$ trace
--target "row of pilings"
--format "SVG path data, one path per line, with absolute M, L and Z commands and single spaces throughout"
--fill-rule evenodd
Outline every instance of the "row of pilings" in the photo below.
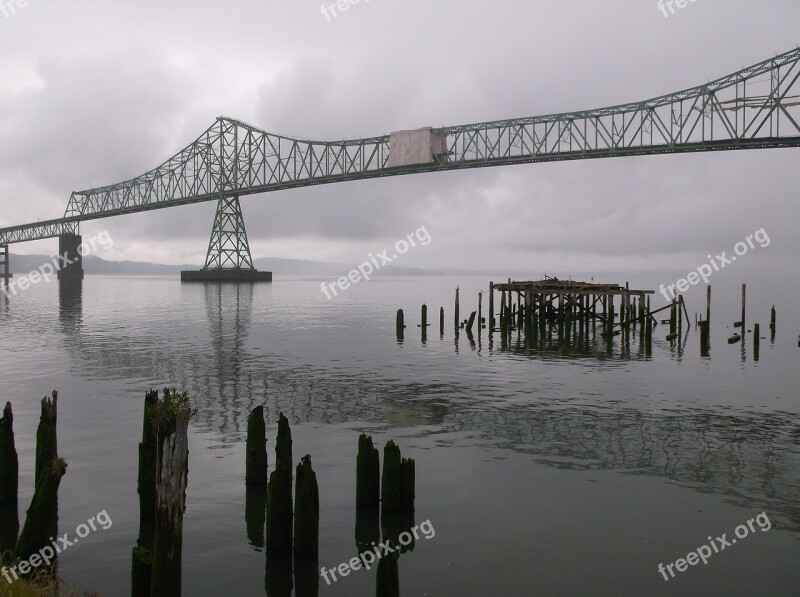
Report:
M 67 464 L 58 454 L 57 437 L 57 416 L 58 394 L 54 391 L 51 398 L 44 397 L 41 402 L 41 413 L 37 433 L 34 478 L 34 492 L 21 532 L 19 528 L 18 507 L 18 488 L 19 466 L 14 437 L 12 404 L 7 402 L 0 420 L 0 561 L 5 567 L 6 580 L 35 576 L 41 580 L 56 575 L 58 548 L 54 546 L 53 538 L 58 536 L 58 492 L 61 480 L 66 472 Z M 41 563 L 35 569 L 31 563 L 35 560 Z M 42 556 L 46 553 L 48 561 Z
M 510 349 L 515 333 L 518 347 L 523 338 L 527 349 L 557 348 L 561 354 L 588 352 L 599 336 L 605 343 L 607 351 L 611 351 L 614 337 L 620 337 L 624 351 L 630 348 L 631 334 L 638 332 L 640 349 L 645 357 L 652 356 L 653 331 L 660 323 L 669 327 L 664 338 L 682 351 L 683 334 L 691 328 L 691 320 L 682 294 L 675 294 L 667 304 L 657 309 L 651 309 L 651 296 L 655 291 L 631 289 L 628 283 L 623 286 L 548 279 L 530 282 L 489 283 L 488 302 L 488 317 L 483 316 L 484 292 L 478 292 L 477 309 L 461 320 L 461 291 L 456 287 L 454 307 L 454 329 L 456 341 L 463 332 L 472 346 L 480 345 L 483 329 L 488 331 L 489 348 L 493 348 L 495 337 L 499 336 L 502 350 Z M 711 286 L 707 286 L 706 318 L 695 313 L 695 327 L 700 331 L 700 352 L 702 357 L 710 357 Z M 746 285 L 742 284 L 742 319 L 733 323 L 734 327 L 742 329 L 742 334 L 736 333 L 729 338 L 729 343 L 739 342 L 747 331 L 746 304 Z M 429 333 L 428 306 L 422 304 L 419 326 L 422 342 L 427 342 Z M 406 323 L 405 312 L 400 308 L 396 315 L 396 335 L 399 343 L 405 340 Z M 754 358 L 758 361 L 761 336 L 759 323 L 752 328 Z M 446 315 L 444 307 L 439 307 L 439 337 L 444 339 Z M 773 305 L 770 317 L 771 342 L 775 341 L 775 309 Z M 665 311 L 669 316 L 659 321 L 655 316 Z M 495 307 L 498 303 L 500 308 L 497 317 Z

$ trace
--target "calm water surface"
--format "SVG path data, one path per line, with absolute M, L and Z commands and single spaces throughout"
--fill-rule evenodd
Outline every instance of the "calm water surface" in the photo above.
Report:
M 320 565 L 330 569 L 355 557 L 355 452 L 359 432 L 370 432 L 380 447 L 392 437 L 417 464 L 416 524 L 429 519 L 436 536 L 421 539 L 398 560 L 401 595 L 797 595 L 800 590 L 800 402 L 798 392 L 797 304 L 780 303 L 778 335 L 769 341 L 768 308 L 784 292 L 752 292 L 748 304 L 765 337 L 757 362 L 750 345 L 727 346 L 728 327 L 738 314 L 736 287 L 715 289 L 711 358 L 701 358 L 695 330 L 671 347 L 662 325 L 655 331 L 651 357 L 647 357 L 637 335 L 616 338 L 610 350 L 598 335 L 568 355 L 548 346 L 526 347 L 522 338 L 503 348 L 498 339 L 454 337 L 452 319 L 453 290 L 462 286 L 462 315 L 476 308 L 478 290 L 488 290 L 488 279 L 389 278 L 358 285 L 331 302 L 324 298 L 315 279 L 283 279 L 271 285 L 183 285 L 169 278 L 88 277 L 79 288 L 41 284 L 11 299 L 0 296 L 0 399 L 13 401 L 20 466 L 20 515 L 31 500 L 39 399 L 54 388 L 59 390 L 59 452 L 70 464 L 60 490 L 60 530 L 65 533 L 105 509 L 114 526 L 93 533 L 60 556 L 60 573 L 70 584 L 111 596 L 129 594 L 130 554 L 138 535 L 137 456 L 144 393 L 148 388 L 172 385 L 189 392 L 199 409 L 190 426 L 189 479 L 183 550 L 184 595 L 266 595 L 265 583 L 292 582 L 289 567 L 270 562 L 245 520 L 244 439 L 247 412 L 258 404 L 266 405 L 271 465 L 278 412 L 284 412 L 292 424 L 295 459 L 311 453 L 321 491 Z M 666 583 L 657 570 L 723 534 L 764 511 L 772 529 L 754 533 Z M 375 570 L 355 572 L 329 586 L 312 573 L 319 595 L 370 595 L 375 593 Z M 416 327 L 420 304 L 429 304 L 431 329 L 424 344 Z M 403 343 L 394 338 L 395 309 L 405 308 L 408 327 Z M 447 309 L 445 337 L 438 335 L 438 308 Z M 658 287 L 655 279 L 638 281 L 634 286 Z M 688 306 L 692 314 L 705 306 L 696 300 Z

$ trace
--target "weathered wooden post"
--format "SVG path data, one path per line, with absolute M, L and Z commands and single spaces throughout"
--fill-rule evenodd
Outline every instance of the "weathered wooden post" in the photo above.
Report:
M 754 323 L 753 334 L 754 360 L 759 361 L 760 345 L 760 324 L 756 323 L 755 325 Z
M 493 281 L 490 281 L 489 288 L 489 309 L 488 328 L 491 336 L 494 326 L 494 285 Z
M 266 485 L 268 480 L 268 464 L 266 430 L 263 406 L 257 406 L 249 415 L 247 421 L 246 460 L 246 485 Z
M 746 284 L 742 284 L 742 309 L 741 316 L 742 336 L 744 339 L 746 332 Z
M 379 452 L 374 446 L 371 436 L 362 433 L 359 437 L 357 461 L 356 490 L 356 499 L 357 507 L 371 508 L 380 506 L 380 475 Z
M 143 424 L 142 439 L 138 447 L 139 462 L 138 467 L 137 492 L 139 496 L 140 521 L 137 543 L 132 552 L 131 583 L 131 597 L 150 597 L 152 573 L 152 551 L 154 547 L 154 523 L 156 512 L 156 487 L 158 438 L 155 418 L 159 403 L 158 392 L 152 390 L 146 393 L 143 412 Z
M 410 458 L 403 458 L 401 461 L 400 474 L 401 472 L 401 497 L 402 507 L 406 509 L 413 509 L 415 500 L 415 460 Z
M 35 484 L 38 484 L 40 471 L 45 465 L 49 465 L 58 455 L 57 450 L 57 391 L 52 391 L 52 400 L 46 397 L 41 400 L 41 412 L 39 425 L 37 429 L 37 434 L 35 474 Z
M 132 553 L 131 586 L 131 597 L 150 597 L 151 591 L 152 566 L 153 564 L 151 551 L 144 547 L 138 545 L 133 548 Z
M 398 309 L 396 319 L 396 335 L 398 340 L 402 340 L 404 336 L 404 331 L 405 327 L 404 320 L 404 314 L 402 309 Z
M 263 548 L 265 545 L 265 527 L 266 519 L 267 487 L 266 483 L 259 485 L 252 485 L 246 486 L 245 501 L 245 518 L 247 538 L 251 545 L 257 548 Z
M 381 501 L 383 510 L 390 510 L 399 509 L 402 505 L 402 472 L 401 455 L 399 447 L 390 439 L 384 449 L 384 457 L 383 470 L 381 484 Z
M 707 319 L 699 322 L 701 338 L 701 356 L 708 357 L 710 353 L 710 323 Z
M 440 337 L 444 337 L 445 327 L 445 315 L 444 308 L 440 307 L 439 321 L 440 333 Z
M 423 343 L 427 338 L 427 325 L 428 327 L 427 318 L 427 305 L 423 303 L 421 310 L 421 327 L 422 337 Z
M 18 539 L 14 557 L 24 560 L 28 559 L 42 548 L 52 543 L 53 539 L 57 534 L 58 522 L 58 491 L 61 480 L 66 471 L 67 465 L 63 459 L 56 457 L 41 468 L 33 497 L 27 512 L 25 523 Z
M 292 546 L 293 528 L 292 493 L 292 442 L 291 433 L 288 421 L 284 415 L 280 413 L 279 418 L 276 445 L 276 458 L 275 469 L 270 476 L 268 492 L 267 521 L 267 532 L 266 545 L 268 551 L 290 551 Z
M 17 508 L 18 502 L 18 473 L 19 469 L 17 452 L 15 448 L 15 440 L 13 428 L 13 416 L 11 403 L 7 401 L 0 422 L 0 508 Z
M 478 298 L 478 325 L 479 337 L 481 333 L 483 321 L 482 314 L 482 297 L 483 293 L 479 291 Z
M 142 529 L 145 523 L 152 523 L 155 519 L 156 495 L 157 446 L 157 432 L 154 414 L 159 402 L 158 392 L 152 390 L 145 395 L 142 441 L 139 445 L 139 464 L 137 486 L 139 496 L 140 516 L 140 545 L 152 550 L 152 536 L 143 542 Z
M 18 506 L 18 457 L 15 447 L 15 441 L 13 429 L 13 415 L 10 401 L 5 406 L 2 417 L 0 417 L 0 564 L 5 561 L 4 555 L 8 552 L 13 554 L 16 545 L 19 529 Z
M 471 313 L 466 326 L 468 334 L 472 334 L 472 328 L 474 324 L 476 317 L 476 312 L 471 312 Z
M 151 597 L 172 597 L 181 595 L 182 533 L 188 475 L 188 425 L 190 414 L 187 394 L 164 390 L 164 398 L 158 407 L 156 418 L 157 428 L 156 513 L 152 564 Z
M 771 318 L 770 329 L 774 331 L 776 327 L 776 312 L 774 304 L 771 309 Z
M 710 322 L 711 302 L 711 287 L 709 284 L 707 287 L 707 302 L 706 321 Z
M 398 550 L 379 559 L 376 575 L 376 597 L 400 597 L 399 584 L 399 568 L 398 564 L 400 554 Z M 392 547 L 396 549 L 397 545 Z
M 319 541 L 319 494 L 316 476 L 313 470 L 310 455 L 306 455 L 296 467 L 295 502 L 294 551 L 295 555 L 307 556 L 317 554 Z
M 460 321 L 459 314 L 460 310 L 459 301 L 459 289 L 457 286 L 456 291 L 455 299 L 454 322 L 455 332 L 457 335 L 459 328 Z

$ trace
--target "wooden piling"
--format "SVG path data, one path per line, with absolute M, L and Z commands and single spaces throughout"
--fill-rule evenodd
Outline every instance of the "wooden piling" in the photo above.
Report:
M 57 391 L 52 391 L 52 399 L 43 398 L 41 402 L 41 412 L 39 425 L 37 429 L 37 438 L 35 464 L 35 485 L 38 485 L 40 471 L 45 465 L 49 465 L 54 459 L 58 457 L 57 448 Z
M 143 423 L 142 440 L 139 446 L 139 455 L 137 489 L 139 497 L 140 523 L 140 545 L 152 550 L 152 534 L 142 543 L 143 538 L 142 528 L 155 520 L 156 494 L 157 446 L 157 432 L 154 417 L 155 410 L 158 406 L 159 399 L 157 391 L 152 390 L 145 395 L 143 415 Z
M 374 447 L 372 437 L 362 433 L 359 437 L 357 458 L 356 491 L 356 502 L 358 507 L 378 507 L 380 502 L 380 474 L 379 451 Z
M 774 331 L 776 327 L 776 310 L 774 304 L 771 309 L 771 318 L 770 329 Z
M 459 326 L 460 322 L 460 316 L 459 293 L 459 289 L 457 286 L 456 290 L 454 310 L 454 322 L 455 332 L 458 333 Z
M 759 357 L 760 341 L 760 324 L 757 323 L 754 325 L 753 332 L 754 357 L 757 361 Z
M 294 554 L 303 556 L 314 555 L 318 553 L 319 535 L 319 494 L 316 476 L 313 470 L 310 455 L 306 455 L 296 467 L 295 495 Z
M 152 562 L 152 554 L 147 548 L 136 545 L 132 551 L 131 586 L 131 597 L 150 597 L 151 593 Z
M 53 539 L 57 535 L 58 521 L 58 491 L 61 480 L 66 471 L 67 465 L 63 459 L 55 458 L 40 469 L 35 491 L 30 506 L 27 511 L 24 525 L 17 542 L 15 553 L 15 558 L 25 560 L 45 546 L 51 544 Z
M 472 311 L 466 325 L 467 332 L 468 334 L 472 334 L 472 328 L 474 324 L 476 317 L 476 312 Z
M 398 550 L 381 558 L 378 562 L 376 577 L 376 597 L 400 597 L 399 582 L 399 568 L 398 563 L 400 554 Z M 392 548 L 396 549 L 397 545 Z
M 489 288 L 489 313 L 488 328 L 491 335 L 494 328 L 494 283 L 490 281 Z
M 707 304 L 706 317 L 706 321 L 710 322 L 711 304 L 711 287 L 709 284 L 707 287 Z
M 428 327 L 427 318 L 427 305 L 423 303 L 421 310 L 421 334 L 423 342 L 427 340 L 427 325 Z
M 268 464 L 266 430 L 263 406 L 257 406 L 249 415 L 247 421 L 246 456 L 246 485 L 266 485 L 268 481 Z
M 404 321 L 404 314 L 402 309 L 398 309 L 396 317 L 396 333 L 397 339 L 403 339 L 405 326 Z
M 245 519 L 246 531 L 248 540 L 252 546 L 262 550 L 265 546 L 265 535 L 267 492 L 267 484 L 255 484 L 253 485 L 246 485 L 245 498 Z
M 384 457 L 383 470 L 381 484 L 381 505 L 384 510 L 390 510 L 399 509 L 402 505 L 402 492 L 401 453 L 399 447 L 390 439 L 384 449 Z
M 410 458 L 403 458 L 401 462 L 401 497 L 402 507 L 406 509 L 413 509 L 415 500 L 415 460 Z
M 15 440 L 13 428 L 13 416 L 11 403 L 7 401 L 0 422 L 0 508 L 17 508 L 18 502 L 18 473 L 19 469 L 18 456 L 15 446 Z
M 156 509 L 151 586 L 151 597 L 181 596 L 182 558 L 182 532 L 188 476 L 188 424 L 190 413 L 187 394 L 165 391 L 165 396 L 159 406 L 156 418 L 158 430 L 156 488 Z
M 699 321 L 701 340 L 701 356 L 705 357 L 709 356 L 710 352 L 710 324 L 709 320 Z
M 483 293 L 479 291 L 478 298 L 478 326 L 479 336 L 481 333 L 483 319 L 482 314 L 482 299 Z
M 17 541 L 19 529 L 18 504 L 18 457 L 15 447 L 15 441 L 13 429 L 13 416 L 11 404 L 6 403 L 0 422 L 0 564 L 6 563 L 6 554 L 10 555 L 14 552 Z
M 284 415 L 280 413 L 279 418 L 276 445 L 276 460 L 275 469 L 271 474 L 268 489 L 267 524 L 266 545 L 268 551 L 291 551 L 293 534 L 292 485 L 292 442 L 291 433 L 288 421 Z
M 440 306 L 439 322 L 440 332 L 440 336 L 444 336 L 445 324 L 445 315 L 444 308 Z
M 746 334 L 746 284 L 742 284 L 742 304 L 741 315 L 742 335 Z

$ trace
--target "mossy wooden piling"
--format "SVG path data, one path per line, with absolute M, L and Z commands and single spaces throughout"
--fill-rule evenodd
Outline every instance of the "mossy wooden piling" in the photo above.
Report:
M 158 437 L 157 442 L 156 503 L 151 590 L 152 597 L 179 597 L 181 593 L 182 563 L 182 534 L 188 478 L 188 424 L 191 413 L 187 405 L 188 400 L 185 394 L 165 390 L 163 401 L 159 404 L 156 417 Z
M 39 425 L 37 429 L 37 436 L 35 466 L 35 485 L 38 485 L 39 478 L 41 470 L 44 466 L 49 465 L 54 459 L 58 457 L 57 444 L 57 401 L 58 395 L 56 391 L 52 391 L 52 400 L 46 397 L 41 400 L 41 412 Z
M 151 588 L 152 566 L 153 565 L 152 554 L 147 548 L 136 545 L 132 551 L 131 586 L 131 597 L 150 597 L 151 593 Z
M 306 556 L 318 554 L 319 536 L 319 495 L 317 479 L 313 469 L 310 455 L 306 455 L 301 460 L 296 469 L 295 492 L 294 555 Z
M 374 447 L 372 437 L 362 433 L 359 437 L 356 473 L 356 503 L 358 507 L 365 508 L 379 507 L 380 502 L 380 459 L 378 450 Z
M 390 510 L 399 509 L 402 505 L 402 486 L 401 457 L 400 448 L 391 440 L 388 441 L 384 449 L 383 468 L 381 483 L 381 504 L 383 509 Z
M 46 545 L 50 545 L 57 534 L 58 526 L 58 492 L 61 480 L 66 472 L 67 466 L 66 462 L 60 458 L 55 458 L 40 468 L 35 491 L 26 514 L 26 519 L 16 546 L 15 557 L 19 559 L 27 559 Z
M 266 545 L 268 551 L 291 551 L 293 534 L 292 485 L 292 443 L 291 432 L 288 421 L 284 415 L 279 414 L 278 431 L 276 443 L 276 459 L 275 468 L 270 476 L 268 492 L 267 521 L 267 532 Z
M 247 421 L 246 456 L 246 485 L 266 485 L 268 480 L 268 464 L 266 430 L 263 406 L 259 405 L 249 413 Z

